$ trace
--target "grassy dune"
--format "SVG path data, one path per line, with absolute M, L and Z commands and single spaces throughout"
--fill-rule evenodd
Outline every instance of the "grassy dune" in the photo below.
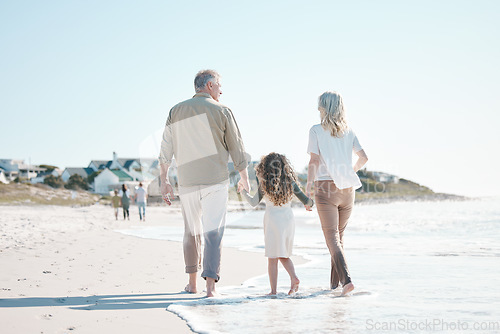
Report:
M 54 189 L 46 185 L 40 184 L 33 185 L 29 184 L 18 184 L 14 183 L 8 184 L 0 184 L 0 205 L 4 204 L 41 205 L 50 205 L 73 206 L 86 206 L 91 205 L 99 201 L 100 196 L 84 191 L 75 191 L 64 189 Z

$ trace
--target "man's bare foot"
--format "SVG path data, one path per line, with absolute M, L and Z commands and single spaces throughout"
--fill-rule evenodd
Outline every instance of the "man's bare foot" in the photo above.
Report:
M 340 296 L 344 296 L 353 290 L 354 290 L 354 286 L 352 282 L 344 286 L 342 292 Z
M 197 291 L 196 287 L 193 287 L 189 284 L 188 283 L 184 289 L 185 292 L 192 293 L 197 293 Z
M 216 292 L 214 288 L 213 290 L 209 291 L 207 291 L 206 297 L 218 297 L 219 295 L 220 294 Z
M 299 288 L 300 281 L 297 276 L 295 278 L 291 280 L 291 287 L 289 292 L 288 295 L 291 295 L 297 292 Z
M 218 295 L 215 289 L 215 279 L 208 277 L 206 277 L 206 287 L 207 297 L 213 297 L 218 296 Z

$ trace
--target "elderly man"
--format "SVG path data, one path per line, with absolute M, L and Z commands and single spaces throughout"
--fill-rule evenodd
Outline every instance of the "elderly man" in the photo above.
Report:
M 168 180 L 168 170 L 174 155 L 177 163 L 179 194 L 185 227 L 184 238 L 184 255 L 186 271 L 189 275 L 189 282 L 185 289 L 189 293 L 197 293 L 196 274 L 201 267 L 201 236 L 204 238 L 203 270 L 201 276 L 206 279 L 207 297 L 215 296 L 215 284 L 219 279 L 222 239 L 224 231 L 228 196 L 228 160 L 230 156 L 241 177 L 239 185 L 248 191 L 250 187 L 247 170 L 248 161 L 239 130 L 231 110 L 219 102 L 219 98 L 222 93 L 219 74 L 212 70 L 202 70 L 196 76 L 194 82 L 196 93 L 192 98 L 178 104 L 171 109 L 166 123 L 159 157 L 161 169 L 161 190 L 164 201 L 170 205 L 174 190 Z

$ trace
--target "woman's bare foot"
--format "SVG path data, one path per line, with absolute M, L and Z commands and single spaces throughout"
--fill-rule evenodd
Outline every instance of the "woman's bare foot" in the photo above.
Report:
M 191 287 L 190 283 L 189 285 L 188 283 L 184 289 L 185 292 L 192 293 L 197 293 L 197 291 L 196 287 Z
M 273 296 L 277 294 L 277 292 L 276 291 L 272 291 L 267 294 L 265 295 L 269 296 Z
M 293 294 L 297 292 L 299 288 L 300 281 L 297 276 L 295 278 L 291 280 L 291 286 L 290 290 L 288 294 L 289 295 Z
M 343 286 L 343 288 L 342 292 L 340 296 L 344 296 L 350 292 L 354 290 L 354 286 L 352 282 L 350 283 L 346 284 L 348 285 Z

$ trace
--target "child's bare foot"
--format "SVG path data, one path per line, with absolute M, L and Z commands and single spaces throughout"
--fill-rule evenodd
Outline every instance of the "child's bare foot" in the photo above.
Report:
M 344 296 L 353 290 L 354 290 L 354 286 L 352 282 L 344 286 L 342 292 L 340 296 Z
M 297 292 L 299 288 L 300 281 L 297 276 L 291 280 L 291 286 L 290 290 L 288 294 L 289 295 L 293 294 Z
M 184 289 L 185 292 L 192 293 L 197 293 L 197 291 L 196 287 L 192 287 L 191 284 L 187 284 L 185 288 Z

